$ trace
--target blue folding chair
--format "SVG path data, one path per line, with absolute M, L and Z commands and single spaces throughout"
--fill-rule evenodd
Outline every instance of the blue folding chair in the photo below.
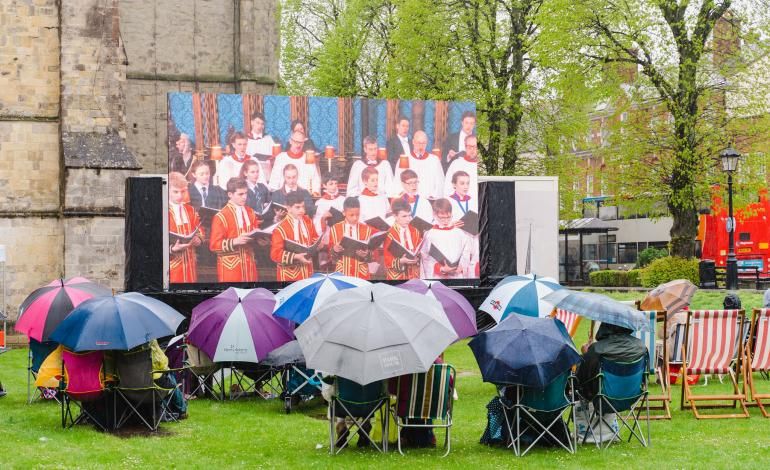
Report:
M 570 453 L 574 453 L 576 448 L 576 436 L 570 433 L 568 425 L 569 420 L 574 420 L 574 392 L 567 396 L 567 383 L 573 378 L 570 370 L 559 376 L 544 388 L 517 386 L 510 386 L 506 388 L 514 390 L 514 397 L 503 392 L 509 400 L 500 400 L 506 410 L 505 417 L 506 425 L 510 440 L 510 445 L 517 456 L 523 456 L 537 443 L 546 436 Z M 532 436 L 531 431 L 537 434 L 523 451 L 521 449 L 522 439 L 525 435 Z M 564 420 L 564 412 L 570 407 L 570 416 L 568 421 Z
M 590 433 L 598 448 L 606 448 L 619 439 L 621 431 L 625 428 L 630 431 L 628 442 L 633 436 L 646 448 L 650 440 L 649 421 L 649 403 L 647 399 L 648 356 L 646 355 L 635 362 L 627 363 L 614 362 L 600 358 L 601 370 L 593 380 L 599 380 L 598 394 L 593 399 L 593 411 L 587 419 L 588 426 L 582 442 L 585 443 Z M 618 420 L 618 425 L 609 439 L 604 439 L 602 428 L 606 427 L 612 429 L 611 423 L 607 422 L 605 416 L 613 412 Z M 643 408 L 646 409 L 646 439 L 641 427 L 640 417 Z M 599 436 L 595 434 L 594 427 L 599 427 Z

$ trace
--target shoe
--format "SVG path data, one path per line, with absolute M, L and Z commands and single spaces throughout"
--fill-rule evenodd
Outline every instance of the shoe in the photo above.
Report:
M 177 416 L 177 420 L 183 420 L 188 418 L 188 414 L 189 413 L 186 412 L 182 413 Z

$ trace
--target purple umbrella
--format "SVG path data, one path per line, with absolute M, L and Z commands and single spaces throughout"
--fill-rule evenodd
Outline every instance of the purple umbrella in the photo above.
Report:
M 437 281 L 427 281 L 419 279 L 413 279 L 397 286 L 398 287 L 410 291 L 434 297 L 441 305 L 452 326 L 460 339 L 476 335 L 477 331 L 475 311 L 470 303 L 460 294 Z
M 273 294 L 264 288 L 259 288 L 250 290 L 244 289 L 229 288 L 220 294 L 201 303 L 193 309 L 188 336 L 188 342 L 203 351 L 215 362 L 247 362 L 256 363 L 265 358 L 269 352 L 293 339 L 288 324 L 272 316 L 275 300 Z

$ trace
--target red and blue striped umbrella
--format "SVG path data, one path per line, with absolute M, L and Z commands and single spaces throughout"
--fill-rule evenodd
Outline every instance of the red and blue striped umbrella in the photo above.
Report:
M 111 290 L 90 281 L 82 277 L 76 277 L 65 280 L 58 279 L 34 291 L 25 299 L 20 308 L 20 316 L 14 328 L 31 338 L 41 342 L 48 341 L 50 335 L 67 316 L 79 305 L 84 301 L 94 297 L 112 295 Z

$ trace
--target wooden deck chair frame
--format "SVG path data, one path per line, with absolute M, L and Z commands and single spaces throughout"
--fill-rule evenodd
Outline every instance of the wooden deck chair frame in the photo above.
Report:
M 765 418 L 770 418 L 770 414 L 764 406 L 770 406 L 770 393 L 757 393 L 754 373 L 766 374 L 770 367 L 770 326 L 770 308 L 753 308 L 749 336 L 745 354 L 744 371 L 744 392 L 747 397 L 747 406 L 757 406 Z M 754 360 L 758 359 L 755 355 L 759 358 L 755 368 Z M 760 322 L 764 323 L 760 329 Z
M 743 357 L 744 343 L 738 339 L 742 333 L 745 319 L 745 310 L 692 310 L 688 312 L 684 341 L 682 347 L 682 373 L 681 410 L 689 406 L 696 418 L 703 419 L 750 418 L 746 405 L 746 396 L 738 383 L 738 376 L 742 373 L 740 360 L 736 364 L 736 370 L 731 369 L 735 354 L 731 354 L 722 364 L 723 367 L 698 367 L 691 371 L 690 366 L 700 358 L 694 357 L 696 348 L 690 344 L 694 321 L 702 321 L 715 316 L 725 315 L 725 312 L 733 312 L 737 315 L 735 337 L 723 339 L 716 342 L 719 344 L 738 348 L 738 358 Z M 730 378 L 733 388 L 733 394 L 697 394 L 693 392 L 693 387 L 687 382 L 687 375 L 692 374 L 727 374 Z M 700 410 L 709 409 L 716 409 L 735 408 L 739 405 L 742 412 L 738 413 L 714 414 L 703 414 Z
M 655 376 L 661 388 L 660 394 L 655 395 L 649 394 L 649 381 L 648 384 L 648 394 L 649 410 L 653 412 L 662 412 L 662 414 L 656 414 L 642 415 L 640 419 L 649 419 L 653 420 L 664 419 L 671 419 L 671 393 L 669 369 L 669 361 L 666 339 L 662 344 L 662 357 L 657 354 L 655 342 L 656 336 L 657 322 L 662 324 L 662 332 L 663 338 L 667 338 L 667 311 L 655 311 L 655 324 L 655 328 L 651 328 L 652 344 L 647 344 L 648 350 L 651 345 L 655 349 L 649 353 L 651 360 L 649 370 L 650 374 Z
M 562 311 L 576 316 L 575 320 L 568 325 L 563 321 L 562 321 L 567 329 L 569 335 L 574 338 L 575 335 L 581 322 L 583 317 L 582 316 L 563 310 Z M 554 308 L 551 313 L 551 317 L 560 319 L 559 316 L 559 311 L 560 309 Z

